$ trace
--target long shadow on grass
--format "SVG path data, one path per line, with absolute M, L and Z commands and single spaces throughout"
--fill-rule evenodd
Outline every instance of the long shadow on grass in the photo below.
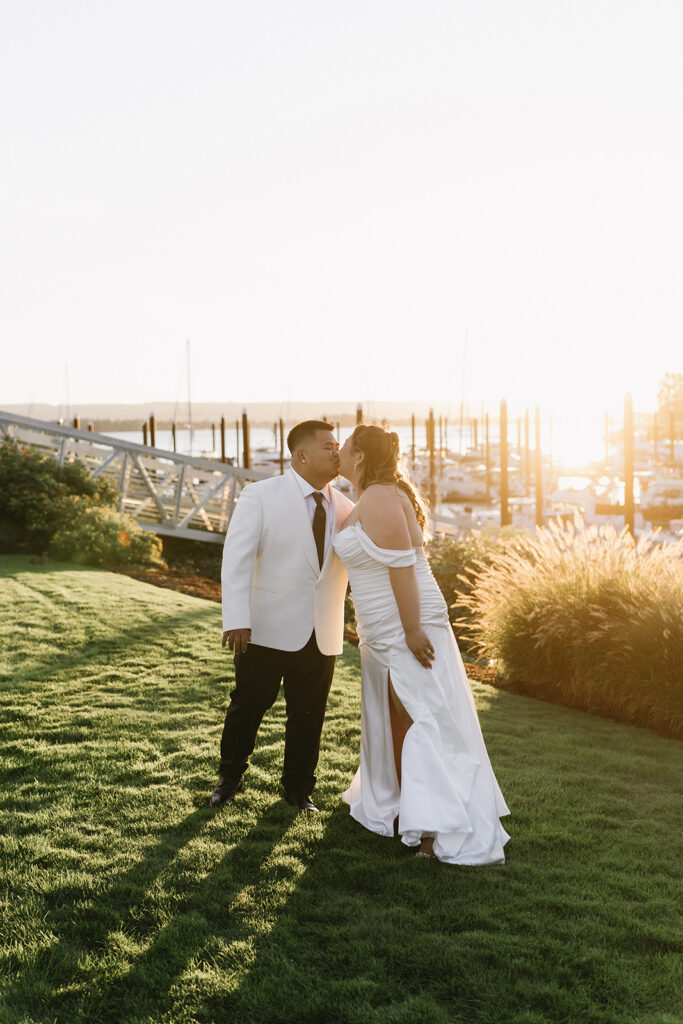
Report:
M 42 990 L 41 1011 L 56 1021 L 120 1021 L 137 1016 L 146 997 L 151 999 L 151 1019 L 157 1019 L 160 1004 L 177 977 L 206 938 L 205 916 L 208 906 L 220 917 L 227 904 L 257 875 L 260 867 L 291 823 L 291 816 L 283 814 L 282 806 L 278 801 L 229 850 L 202 881 L 189 892 L 180 912 L 158 933 L 150 945 L 125 974 L 104 987 L 96 985 L 63 986 L 65 967 L 77 983 L 81 963 L 103 954 L 109 960 L 111 937 L 121 933 L 138 934 L 138 941 L 145 941 L 139 932 L 157 928 L 156 921 L 140 923 L 140 912 L 159 878 L 171 869 L 172 862 L 216 817 L 209 808 L 198 809 L 177 824 L 166 829 L 144 856 L 97 895 L 95 905 L 74 915 L 72 904 L 65 902 L 46 916 L 42 925 L 58 938 L 27 969 L 31 977 L 19 977 L 4 995 L 4 1007 L 15 1008 L 19 1017 L 25 1011 L 27 987 Z M 187 874 L 180 868 L 177 873 L 185 881 Z
M 633 829 L 621 810 L 610 809 L 621 775 L 622 727 L 532 701 L 497 693 L 480 715 L 487 735 L 496 735 L 500 749 L 493 766 L 508 767 L 498 776 L 511 805 L 509 861 L 505 867 L 458 868 L 417 860 L 398 842 L 370 834 L 350 820 L 347 807 L 337 807 L 276 921 L 256 936 L 250 962 L 238 973 L 231 991 L 211 991 L 194 1014 L 196 1020 L 310 1024 L 355 1021 L 448 1021 L 554 1020 L 608 1022 L 634 1019 L 654 996 L 640 989 L 642 978 L 630 980 L 631 957 L 647 953 L 653 966 L 666 955 L 673 962 L 676 946 L 656 930 L 656 901 L 667 899 L 654 858 L 660 841 L 644 823 L 643 838 L 612 871 L 615 841 Z M 592 818 L 586 809 L 586 792 L 576 792 L 574 804 L 566 802 L 587 754 L 600 745 L 614 751 L 599 762 L 604 772 L 593 779 Z M 640 753 L 643 761 L 633 770 L 642 776 L 648 770 L 660 788 L 663 744 L 654 738 L 634 736 L 632 755 Z M 621 882 L 649 915 L 632 939 L 626 934 L 617 890 Z M 561 721 L 571 742 L 557 743 L 553 733 Z M 637 1006 L 631 1017 L 614 1009 L 620 1002 Z M 532 784 L 541 790 L 524 803 L 521 792 Z M 195 970 L 211 972 L 207 957 Z M 512 784 L 515 770 L 524 772 L 516 788 Z M 539 788 L 539 763 L 548 788 Z M 503 757 L 505 731 L 512 751 Z M 672 744 L 670 780 L 675 779 Z M 663 808 L 658 820 L 671 824 Z M 514 1012 L 502 1000 L 514 1001 Z
M 76 652 L 63 656 L 59 651 L 51 659 L 42 649 L 39 665 L 25 663 L 20 670 L 12 671 L 10 681 L 12 689 L 27 683 L 33 685 L 50 680 L 57 673 L 62 673 L 86 664 L 90 666 L 111 665 L 113 656 L 124 655 L 128 658 L 132 655 L 137 647 L 143 646 L 151 641 L 158 642 L 160 634 L 169 630 L 183 628 L 207 616 L 207 608 L 199 608 L 182 614 L 148 622 L 143 625 L 122 631 L 111 631 L 97 637 L 95 642 L 86 644 Z
M 99 891 L 94 906 L 80 911 L 76 921 L 70 901 L 61 903 L 44 917 L 44 927 L 58 938 L 38 959 L 35 965 L 36 974 L 49 979 L 51 966 L 60 963 L 70 956 L 75 946 L 89 950 L 101 945 L 111 931 L 121 926 L 153 882 L 169 865 L 181 849 L 195 838 L 212 818 L 212 812 L 207 808 L 199 808 L 180 822 L 170 826 L 161 833 L 158 839 L 130 869 L 115 877 Z M 14 988 L 6 996 L 7 1006 L 13 1003 L 13 992 L 23 991 L 24 986 L 19 978 Z
M 96 992 L 87 994 L 79 1015 L 70 1019 L 93 1021 L 123 1021 L 160 1019 L 173 1002 L 172 988 L 189 964 L 206 945 L 218 935 L 222 944 L 246 942 L 253 930 L 253 922 L 247 921 L 255 903 L 248 894 L 256 880 L 270 888 L 274 885 L 269 871 L 263 872 L 264 865 L 292 824 L 292 811 L 277 800 L 247 833 L 241 837 L 194 887 L 190 881 L 182 907 L 163 928 L 157 932 L 152 942 L 132 964 L 126 973 Z M 186 873 L 180 876 L 185 883 Z
M 401 993 L 389 970 L 378 962 L 385 946 L 395 944 L 399 958 L 401 945 L 419 942 L 419 928 L 429 929 L 429 920 L 415 919 L 417 906 L 429 916 L 429 901 L 441 898 L 429 893 L 430 877 L 435 871 L 447 876 L 450 907 L 455 916 L 467 905 L 469 880 L 446 866 L 420 861 L 398 840 L 372 835 L 351 819 L 348 808 L 340 803 L 327 819 L 324 836 L 311 851 L 305 869 L 299 876 L 294 890 L 269 928 L 263 928 L 253 943 L 253 955 L 237 974 L 232 992 L 209 994 L 195 1011 L 196 1021 L 289 1022 L 315 1024 L 363 1020 L 367 1010 L 369 1020 L 375 1006 L 398 1008 L 405 998 L 410 1003 L 411 990 Z M 431 1005 L 415 1005 L 396 1021 L 430 1020 Z M 491 889 L 496 889 L 502 880 L 499 868 L 485 869 Z M 469 873 L 483 869 L 463 869 Z

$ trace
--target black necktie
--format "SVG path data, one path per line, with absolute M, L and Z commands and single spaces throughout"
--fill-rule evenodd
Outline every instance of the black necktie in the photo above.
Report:
M 326 522 L 326 514 L 323 502 L 323 496 L 321 492 L 314 491 L 312 495 L 316 503 L 312 526 L 319 560 L 320 567 L 322 567 L 324 557 Z

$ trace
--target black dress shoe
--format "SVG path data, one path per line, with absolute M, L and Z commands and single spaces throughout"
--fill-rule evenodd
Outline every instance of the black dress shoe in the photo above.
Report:
M 241 789 L 243 785 L 243 777 L 236 780 L 226 779 L 220 778 L 218 784 L 214 790 L 210 798 L 210 805 L 215 808 L 219 808 L 225 804 L 233 801 L 236 795 Z
M 300 810 L 310 813 L 319 813 L 319 809 L 313 803 L 310 796 L 303 794 L 285 794 L 286 801 Z

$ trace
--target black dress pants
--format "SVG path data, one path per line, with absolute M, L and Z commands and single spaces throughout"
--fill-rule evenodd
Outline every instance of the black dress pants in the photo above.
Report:
M 315 770 L 319 755 L 320 740 L 326 705 L 334 670 L 335 656 L 322 655 L 318 648 L 314 632 L 306 645 L 298 651 L 284 651 L 248 643 L 246 652 L 235 655 L 235 685 L 227 711 L 221 742 L 220 774 L 224 779 L 238 780 L 246 770 L 255 745 L 258 729 L 265 713 L 274 703 L 283 681 L 287 715 L 282 783 L 286 794 L 310 794 L 316 782 Z

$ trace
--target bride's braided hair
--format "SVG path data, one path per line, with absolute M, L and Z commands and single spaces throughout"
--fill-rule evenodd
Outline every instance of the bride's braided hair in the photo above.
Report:
M 365 457 L 359 482 L 360 489 L 364 490 L 373 483 L 393 483 L 408 496 L 415 511 L 418 523 L 423 531 L 427 523 L 428 504 L 415 485 L 404 472 L 400 463 L 400 441 L 396 432 L 386 430 L 376 425 L 361 424 L 356 427 L 351 438 L 353 449 L 362 452 Z

